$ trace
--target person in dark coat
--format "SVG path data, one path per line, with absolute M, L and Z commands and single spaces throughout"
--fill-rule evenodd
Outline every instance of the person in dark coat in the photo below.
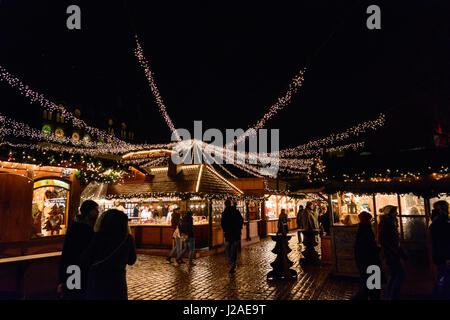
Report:
M 193 215 L 192 211 L 188 211 L 183 217 L 181 222 L 180 229 L 181 237 L 186 236 L 185 244 L 186 244 L 183 250 L 181 251 L 179 259 L 181 263 L 184 254 L 189 251 L 189 264 L 194 265 L 193 261 L 195 250 L 195 241 L 193 221 Z
M 288 233 L 288 219 L 285 209 L 281 209 L 281 210 L 278 221 L 278 229 L 277 234 L 287 235 L 286 234 Z
M 330 214 L 328 209 L 329 208 L 325 206 L 321 208 L 321 210 L 320 214 L 318 218 L 319 224 L 323 229 L 326 234 L 326 235 L 330 235 Z
M 81 260 L 88 270 L 88 283 L 86 297 L 89 300 L 128 300 L 126 276 L 126 265 L 133 265 L 136 260 L 136 251 L 134 239 L 129 232 L 128 223 L 128 216 L 120 210 L 112 209 L 105 212 L 98 232 L 95 235 L 89 246 L 82 255 Z
M 82 300 L 85 296 L 85 291 L 87 284 L 86 271 L 81 269 L 81 289 L 69 289 L 67 287 L 67 279 L 70 274 L 67 274 L 67 268 L 72 265 L 80 266 L 80 257 L 82 253 L 88 246 L 94 235 L 94 225 L 99 213 L 99 208 L 97 203 L 91 200 L 85 200 L 80 208 L 80 214 L 75 217 L 73 222 L 69 226 L 65 238 L 59 268 L 59 283 L 56 291 L 66 300 Z
M 317 214 L 314 211 L 314 203 L 312 202 L 307 202 L 306 207 L 303 211 L 303 232 L 302 230 L 304 241 L 302 242 L 306 242 L 311 245 L 316 247 L 317 243 L 315 239 L 315 238 L 318 233 L 319 226 Z
M 297 218 L 296 216 L 298 231 L 297 230 L 298 239 L 298 243 L 302 243 L 303 241 L 303 235 L 302 230 L 304 229 L 303 222 L 303 212 L 304 208 L 301 204 L 298 209 Z
M 401 287 L 405 279 L 405 272 L 402 261 L 407 259 L 406 255 L 400 245 L 398 227 L 397 206 L 388 205 L 379 210 L 382 214 L 380 217 L 380 222 L 378 227 L 379 233 L 379 239 L 385 261 L 389 271 L 388 290 L 388 300 L 398 300 L 400 296 Z
M 368 211 L 362 211 L 358 216 L 360 222 L 358 228 L 354 250 L 356 263 L 360 274 L 361 282 L 361 287 L 357 294 L 351 300 L 379 300 L 381 292 L 379 289 L 369 289 L 367 286 L 367 280 L 369 276 L 367 273 L 367 268 L 372 265 L 377 265 L 381 269 L 381 261 L 379 255 L 381 248 L 378 248 L 371 224 L 372 216 Z
M 140 209 L 139 203 L 138 205 L 137 203 L 135 207 L 134 206 L 132 217 L 135 218 L 139 217 Z
M 437 279 L 433 294 L 435 299 L 450 299 L 450 228 L 449 205 L 446 201 L 442 200 L 433 204 L 434 210 L 434 217 L 429 229 L 430 231 L 432 243 L 432 255 L 433 261 L 437 268 Z
M 226 207 L 222 214 L 221 223 L 222 228 L 224 232 L 225 242 L 225 251 L 228 261 L 229 265 L 231 266 L 230 273 L 234 273 L 236 268 L 237 255 L 240 245 L 242 227 L 244 222 L 241 213 L 235 208 L 231 204 L 231 200 L 227 199 L 225 202 Z

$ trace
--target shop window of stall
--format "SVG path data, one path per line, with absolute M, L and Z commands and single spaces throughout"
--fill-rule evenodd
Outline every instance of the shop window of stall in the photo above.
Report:
M 237 209 L 241 214 L 245 221 L 246 219 L 247 221 L 247 212 L 246 208 L 245 201 L 239 200 L 238 202 L 237 200 L 236 207 Z
M 377 210 L 381 210 L 385 205 L 393 205 L 398 207 L 398 211 L 399 233 L 401 241 L 408 257 L 408 264 L 413 267 L 426 268 L 429 266 L 429 255 L 426 243 L 427 239 L 427 219 L 425 207 L 425 202 L 423 198 L 410 193 L 411 194 L 393 195 L 376 195 L 376 206 Z
M 256 220 L 261 218 L 261 205 L 259 201 L 249 201 L 248 207 L 249 213 L 249 219 L 252 220 Z
M 359 223 L 358 214 L 362 211 L 369 211 L 375 218 L 376 216 L 375 207 L 373 201 L 373 196 L 365 194 L 361 195 L 350 193 L 343 193 L 332 196 L 331 200 L 333 208 L 332 208 L 334 215 L 334 223 L 346 225 L 353 225 Z
M 277 216 L 279 216 L 279 214 L 281 211 L 281 209 L 285 209 L 285 211 L 288 217 L 290 218 L 294 218 L 296 217 L 295 200 L 289 197 L 285 196 L 281 196 L 280 198 L 279 196 L 278 207 L 279 207 Z
M 425 241 L 427 234 L 427 226 L 425 212 L 425 208 L 424 199 L 416 196 L 412 194 L 399 195 L 400 201 L 400 214 L 402 226 L 403 234 L 403 239 L 409 241 Z
M 212 219 L 212 224 L 220 224 L 221 220 L 222 212 L 224 211 L 225 207 L 224 200 L 213 200 L 211 201 L 212 213 L 211 211 Z
M 34 186 L 32 205 L 32 238 L 58 235 L 65 234 L 68 209 L 68 202 L 70 191 L 70 184 L 64 181 L 56 179 L 45 179 L 34 182 Z
M 208 211 L 207 205 L 205 201 L 199 200 L 191 200 L 187 202 L 187 210 L 192 211 L 193 215 L 194 224 L 202 224 L 207 223 Z
M 126 202 L 124 205 L 125 209 L 125 213 L 129 216 L 127 217 L 132 217 L 133 215 L 134 210 L 135 206 L 135 204 L 131 202 Z
M 427 216 L 425 208 L 425 199 L 412 194 L 404 194 L 399 196 L 399 209 L 401 225 L 401 237 L 408 256 L 408 262 L 415 267 L 422 267 L 429 268 L 429 257 L 427 245 L 427 236 L 428 232 L 427 223 Z
M 380 210 L 384 207 L 388 205 L 392 205 L 398 207 L 398 198 L 397 194 L 376 194 L 375 197 L 375 204 L 377 212 L 376 212 L 378 216 L 381 214 Z M 401 224 L 399 220 L 398 222 L 398 229 L 400 236 L 401 234 L 401 228 L 400 230 Z M 377 224 L 379 221 L 379 219 L 377 219 Z
M 265 213 L 267 218 L 270 219 L 274 219 L 278 217 L 278 209 L 279 203 L 278 196 L 274 195 L 270 195 L 266 201 L 265 204 L 265 208 L 266 212 Z

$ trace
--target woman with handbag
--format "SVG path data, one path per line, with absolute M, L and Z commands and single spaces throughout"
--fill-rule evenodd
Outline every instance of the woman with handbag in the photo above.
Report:
M 112 209 L 105 212 L 99 228 L 90 244 L 81 257 L 81 261 L 88 273 L 87 300 L 128 300 L 126 277 L 126 265 L 133 265 L 136 260 L 136 252 L 135 243 L 133 238 L 129 231 L 128 224 L 128 216 L 120 210 Z

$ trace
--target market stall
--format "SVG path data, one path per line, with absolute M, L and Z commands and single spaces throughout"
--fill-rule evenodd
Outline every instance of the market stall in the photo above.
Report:
M 159 167 L 147 167 L 132 170 L 132 177 L 121 183 L 109 184 L 104 199 L 97 200 L 104 210 L 117 206 L 117 200 L 130 219 L 130 226 L 138 248 L 170 248 L 172 244 L 172 236 L 171 217 L 174 209 L 179 209 L 182 213 L 189 210 L 193 212 L 195 238 L 197 248 L 210 248 L 221 246 L 224 242 L 220 222 L 221 217 L 224 207 L 224 200 L 229 197 L 236 199 L 243 196 L 242 192 L 208 165 L 200 164 L 198 165 L 179 165 L 173 168 L 169 166 Z M 237 201 L 240 212 L 245 216 L 246 210 L 244 201 Z
M 2 186 L 1 192 L 0 211 L 0 257 L 7 257 L 26 254 L 47 252 L 49 248 L 45 248 L 46 239 L 54 238 L 60 241 L 53 242 L 52 249 L 57 242 L 57 247 L 61 248 L 63 239 L 68 223 L 78 210 L 81 189 L 80 184 L 75 175 L 75 169 L 47 166 L 41 166 L 14 162 L 0 161 L 0 182 Z M 8 243 L 8 248 L 1 245 Z M 36 245 L 40 242 L 44 245 Z
M 387 205 L 395 205 L 398 209 L 398 217 L 400 241 L 409 259 L 405 263 L 408 277 L 415 280 L 408 282 L 407 290 L 414 290 L 418 292 L 430 292 L 434 279 L 434 268 L 431 258 L 431 245 L 429 240 L 428 229 L 430 222 L 432 204 L 438 200 L 449 200 L 448 193 L 449 179 L 445 178 L 437 180 L 432 177 L 424 177 L 413 181 L 392 181 L 386 182 L 344 183 L 330 182 L 325 189 L 330 193 L 330 201 L 332 205 L 332 214 L 333 218 L 332 233 L 334 260 L 334 273 L 341 275 L 359 276 L 354 257 L 354 247 L 358 223 L 357 214 L 363 210 L 369 211 L 374 218 L 373 226 L 374 234 L 378 233 L 377 226 L 379 210 Z
M 67 225 L 76 213 L 79 205 L 80 193 L 80 184 L 75 175 L 76 170 L 51 166 L 42 166 L 9 161 L 0 161 L 0 279 L 0 292 L 12 292 L 21 297 L 32 297 L 41 293 L 53 291 L 57 280 L 57 271 Z
M 250 219 L 251 223 L 257 223 L 260 238 L 268 235 L 266 234 L 276 233 L 278 228 L 278 218 L 283 208 L 288 216 L 288 229 L 292 231 L 297 229 L 297 215 L 299 206 L 302 205 L 305 207 L 308 201 L 313 201 L 319 207 L 319 203 L 325 203 L 326 198 L 321 195 L 321 190 L 317 189 L 300 190 L 293 192 L 289 192 L 287 183 L 283 181 L 264 178 L 240 178 L 231 180 L 236 185 L 248 196 L 254 196 L 262 198 L 257 203 L 259 210 L 259 219 L 255 220 Z

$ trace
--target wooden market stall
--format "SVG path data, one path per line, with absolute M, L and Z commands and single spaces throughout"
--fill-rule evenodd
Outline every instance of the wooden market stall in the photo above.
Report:
M 130 218 L 130 227 L 135 238 L 137 247 L 143 249 L 153 249 L 158 248 L 169 249 L 172 245 L 172 239 L 171 216 L 174 208 L 179 208 L 181 212 L 192 211 L 194 220 L 194 232 L 196 240 L 196 248 L 213 248 L 224 245 L 223 231 L 220 226 L 221 215 L 224 209 L 224 200 L 229 197 L 234 198 L 243 198 L 243 192 L 224 178 L 211 167 L 205 164 L 183 165 L 174 166 L 171 161 L 169 166 L 153 167 L 144 167 L 139 170 L 132 169 L 133 177 L 128 179 L 123 183 L 109 184 L 105 199 L 99 201 L 105 209 L 113 206 L 114 200 L 120 200 Z M 245 201 L 238 201 L 238 208 L 245 216 Z M 247 230 L 243 229 L 243 238 Z
M 60 255 L 67 225 L 78 210 L 81 187 L 73 169 L 49 166 L 41 166 L 9 161 L 0 161 L 0 279 L 0 292 L 14 292 L 20 297 L 31 297 L 46 292 L 54 292 Z
M 334 261 L 333 274 L 359 277 L 354 256 L 354 247 L 358 223 L 357 214 L 363 210 L 371 212 L 376 222 L 379 214 L 379 210 L 387 205 L 393 205 L 398 207 L 398 214 L 399 230 L 401 245 L 405 249 L 408 259 L 405 263 L 407 277 L 403 290 L 410 295 L 419 295 L 430 294 L 435 280 L 435 271 L 431 256 L 431 244 L 428 229 L 430 223 L 431 209 L 434 202 L 444 199 L 449 202 L 450 182 L 448 175 L 432 175 L 411 179 L 392 179 L 375 181 L 355 182 L 330 182 L 326 184 L 325 190 L 329 195 L 332 211 L 332 237 Z M 373 223 L 373 231 L 377 234 L 377 223 Z
M 239 178 L 230 180 L 243 191 L 246 195 L 259 197 L 262 199 L 257 202 L 260 214 L 256 220 L 250 220 L 253 224 L 258 225 L 259 233 L 259 237 L 265 237 L 269 234 L 277 232 L 278 224 L 278 219 L 281 209 L 285 209 L 288 219 L 288 229 L 293 230 L 297 229 L 297 218 L 298 207 L 301 205 L 305 206 L 306 201 L 313 200 L 310 194 L 319 195 L 321 190 L 306 190 L 307 192 L 302 191 L 288 192 L 288 185 L 285 181 L 263 178 Z M 314 200 L 317 198 L 314 196 Z

